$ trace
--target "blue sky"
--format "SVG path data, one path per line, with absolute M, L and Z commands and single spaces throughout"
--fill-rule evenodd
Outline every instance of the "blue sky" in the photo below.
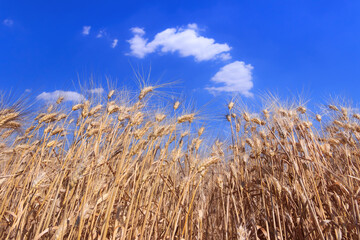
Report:
M 328 99 L 330 95 L 341 95 L 356 102 L 360 100 L 358 92 L 360 85 L 360 1 L 211 1 L 13 1 L 1 0 L 0 8 L 0 89 L 4 91 L 12 90 L 20 93 L 30 89 L 35 97 L 45 92 L 39 99 L 51 99 L 51 93 L 55 94 L 67 92 L 69 101 L 76 99 L 78 76 L 82 83 L 86 83 L 92 75 L 95 81 L 106 87 L 106 75 L 116 81 L 119 86 L 125 85 L 136 89 L 132 67 L 148 72 L 151 65 L 151 82 L 165 83 L 171 81 L 179 81 L 173 91 L 185 93 L 201 105 L 216 98 L 222 104 L 227 99 L 236 94 L 255 101 L 265 92 L 272 92 L 284 97 L 305 93 L 306 97 L 316 101 L 322 101 Z

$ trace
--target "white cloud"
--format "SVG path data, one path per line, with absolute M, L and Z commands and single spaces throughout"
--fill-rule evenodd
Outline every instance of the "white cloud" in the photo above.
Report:
M 228 60 L 232 58 L 230 54 L 231 53 L 223 53 L 219 55 L 220 59 L 222 59 L 224 61 Z
M 101 94 L 105 91 L 104 90 L 103 88 L 95 88 L 88 91 L 92 94 Z
M 252 76 L 252 72 L 253 68 L 250 64 L 246 64 L 241 61 L 236 61 L 223 67 L 212 77 L 211 81 L 217 84 L 221 84 L 223 86 L 206 88 L 206 89 L 212 93 L 227 92 L 238 92 L 243 95 L 249 97 L 254 95 L 249 91 L 253 88 Z
M 100 30 L 97 35 L 96 38 L 101 38 L 105 35 L 105 31 L 104 30 Z
M 14 21 L 11 19 L 4 19 L 3 22 L 4 25 L 10 27 L 14 24 Z
M 130 29 L 132 30 L 131 31 L 136 35 L 140 35 L 141 36 L 145 34 L 145 32 L 143 28 L 135 27 Z
M 49 102 L 54 102 L 60 97 L 64 97 L 64 101 L 80 102 L 86 99 L 85 98 L 83 95 L 73 91 L 67 91 L 57 90 L 53 92 L 44 92 L 37 96 L 36 99 L 39 100 L 43 100 Z
M 111 47 L 114 48 L 116 47 L 118 43 L 118 39 L 114 39 L 112 43 Z
M 91 26 L 83 26 L 82 34 L 85 35 L 89 35 L 90 34 Z
M 139 58 L 144 58 L 147 54 L 152 53 L 160 49 L 160 52 L 165 53 L 171 53 L 178 52 L 183 57 L 193 56 L 196 61 L 200 61 L 211 60 L 219 58 L 223 60 L 226 60 L 230 58 L 229 52 L 231 48 L 226 43 L 222 44 L 216 43 L 214 39 L 201 36 L 200 37 L 198 28 L 196 24 L 190 24 L 185 28 L 169 28 L 161 32 L 157 33 L 152 41 L 148 43 L 148 39 L 144 38 L 145 32 L 142 28 L 135 27 L 135 28 L 130 29 L 135 36 L 129 40 L 131 52 L 130 54 Z
M 192 24 L 188 24 L 188 28 L 191 29 L 198 30 L 198 28 L 197 24 L 193 23 Z

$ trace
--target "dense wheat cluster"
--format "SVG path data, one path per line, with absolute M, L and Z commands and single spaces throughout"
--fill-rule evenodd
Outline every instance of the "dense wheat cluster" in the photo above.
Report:
M 204 127 L 195 128 L 194 124 L 198 119 L 198 114 L 183 110 L 179 101 L 160 112 L 152 108 L 151 99 L 154 87 L 146 87 L 136 97 L 111 90 L 103 100 L 87 100 L 68 108 L 61 97 L 46 109 L 33 118 L 25 117 L 20 108 L 3 103 L 0 114 L 0 239 L 7 239 L 349 239 L 357 239 L 360 234 L 360 215 L 359 211 L 360 189 L 360 116 L 341 106 L 330 105 L 325 116 L 311 113 L 303 106 L 284 107 L 274 103 L 260 113 L 254 114 L 245 111 L 232 101 L 228 106 L 228 115 L 223 119 L 229 123 L 229 135 L 227 139 L 209 139 Z

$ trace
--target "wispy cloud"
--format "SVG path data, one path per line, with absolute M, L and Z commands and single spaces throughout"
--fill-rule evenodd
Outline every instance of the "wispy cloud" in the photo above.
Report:
M 183 28 L 169 28 L 156 34 L 153 40 L 149 42 L 148 39 L 144 38 L 145 33 L 144 29 L 137 27 L 130 29 L 134 35 L 129 41 L 131 52 L 130 54 L 139 58 L 143 58 L 148 54 L 156 52 L 158 49 L 163 53 L 171 53 L 178 52 L 183 57 L 193 56 L 196 61 L 201 61 L 219 59 L 226 60 L 231 58 L 229 52 L 231 48 L 226 43 L 222 44 L 216 43 L 214 39 L 205 37 L 200 35 L 199 30 L 196 24 L 190 24 Z
M 89 35 L 90 34 L 91 26 L 83 26 L 82 34 L 85 35 Z
M 8 26 L 6 27 L 10 27 L 13 26 L 14 22 L 12 19 L 4 19 L 3 21 L 3 25 Z
M 252 66 L 241 61 L 236 61 L 226 65 L 219 70 L 211 79 L 212 83 L 219 84 L 222 86 L 216 87 L 205 88 L 212 93 L 227 92 L 237 92 L 243 95 L 248 97 L 252 97 L 254 95 L 249 91 L 253 88 L 252 75 L 253 66 Z
M 40 94 L 36 97 L 37 100 L 41 100 L 49 102 L 54 102 L 60 97 L 64 97 L 64 101 L 79 102 L 85 100 L 85 97 L 81 94 L 77 92 L 71 91 L 67 91 L 57 90 L 53 92 L 44 92 Z
M 230 54 L 231 53 L 223 53 L 219 55 L 219 58 L 223 60 L 224 61 L 228 60 L 232 58 Z
M 136 35 L 140 35 L 141 36 L 145 34 L 145 32 L 143 28 L 135 27 L 133 28 L 131 28 L 132 33 Z
M 118 39 L 114 39 L 112 43 L 111 47 L 114 48 L 116 47 L 118 43 Z
M 103 88 L 95 88 L 88 91 L 92 94 L 101 94 L 105 91 L 104 90 Z
M 104 30 L 100 30 L 97 35 L 96 38 L 101 38 L 105 35 L 105 31 Z

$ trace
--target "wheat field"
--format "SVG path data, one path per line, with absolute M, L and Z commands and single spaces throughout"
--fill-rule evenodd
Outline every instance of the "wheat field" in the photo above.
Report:
M 199 113 L 188 111 L 180 101 L 166 103 L 166 107 L 155 111 L 152 103 L 156 87 L 147 86 L 133 96 L 113 89 L 102 99 L 87 100 L 72 106 L 64 102 L 62 97 L 36 114 L 27 112 L 22 103 L 8 104 L 5 100 L 0 105 L 0 239 L 360 239 L 360 148 L 360 115 L 348 107 L 337 105 L 328 105 L 316 114 L 300 104 L 282 105 L 274 101 L 257 113 L 248 112 L 235 101 L 229 101 L 224 119 L 229 129 L 225 140 L 208 135 L 206 125 L 198 127 Z

